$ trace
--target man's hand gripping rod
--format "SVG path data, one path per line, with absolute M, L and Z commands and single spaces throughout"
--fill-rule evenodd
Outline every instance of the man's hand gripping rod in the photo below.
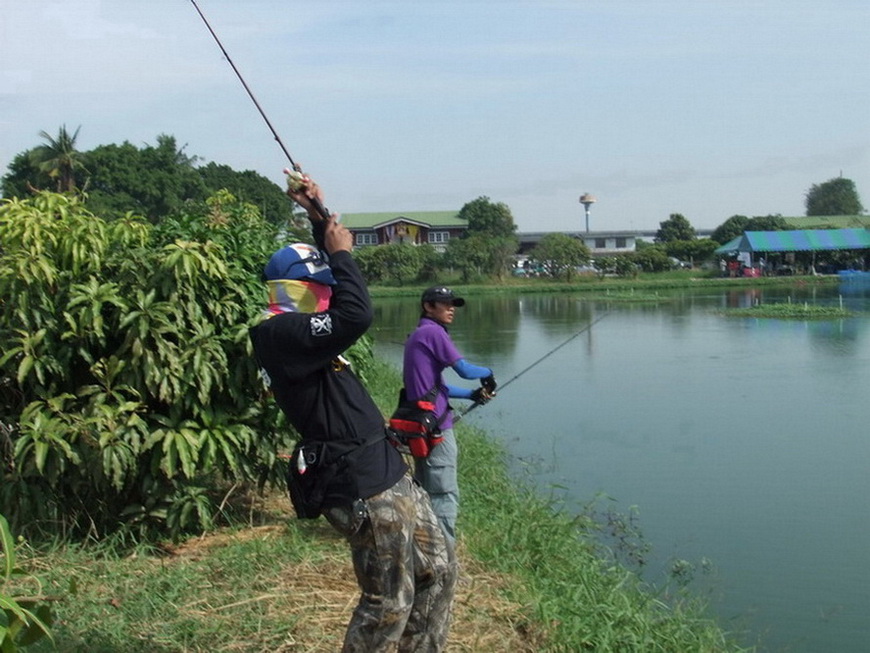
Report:
M 287 176 L 288 187 L 291 191 L 296 192 L 303 190 L 309 178 L 303 173 L 298 165 L 294 164 L 294 169 L 285 169 L 284 171 Z M 328 220 L 330 216 L 329 212 L 317 196 L 308 198 L 311 204 L 324 220 Z

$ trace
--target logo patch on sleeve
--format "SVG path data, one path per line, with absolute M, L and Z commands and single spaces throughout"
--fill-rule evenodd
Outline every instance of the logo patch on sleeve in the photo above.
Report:
M 312 336 L 323 336 L 330 335 L 333 329 L 330 315 L 324 313 L 322 314 L 315 314 L 310 319 L 310 328 Z
M 259 375 L 261 379 L 266 390 L 270 389 L 271 385 L 271 377 L 265 369 L 261 367 L 259 370 Z

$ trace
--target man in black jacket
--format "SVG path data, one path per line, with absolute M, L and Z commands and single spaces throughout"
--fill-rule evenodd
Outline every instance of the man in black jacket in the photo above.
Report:
M 289 486 L 298 517 L 316 517 L 321 513 L 348 540 L 361 595 L 346 633 L 343 651 L 442 651 L 446 643 L 456 576 L 455 557 L 440 528 L 426 493 L 411 479 L 403 459 L 385 437 L 384 417 L 341 354 L 367 331 L 374 316 L 362 275 L 351 256 L 352 234 L 332 216 L 324 220 L 311 200 L 323 200 L 320 188 L 306 177 L 299 188 L 287 193 L 308 212 L 316 242 L 329 261 L 317 249 L 300 243 L 276 251 L 263 271 L 269 288 L 269 307 L 264 320 L 250 331 L 260 369 L 279 406 L 302 437 L 292 455 Z

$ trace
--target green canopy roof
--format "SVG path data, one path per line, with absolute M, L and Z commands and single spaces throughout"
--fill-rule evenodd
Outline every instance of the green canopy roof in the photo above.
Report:
M 716 254 L 723 254 L 730 253 L 738 251 L 739 245 L 743 238 L 742 234 L 734 238 L 718 248 L 713 252 Z
M 717 249 L 715 253 L 744 252 L 786 252 L 854 249 L 870 249 L 870 230 L 861 228 L 845 229 L 796 230 L 788 231 L 748 231 Z

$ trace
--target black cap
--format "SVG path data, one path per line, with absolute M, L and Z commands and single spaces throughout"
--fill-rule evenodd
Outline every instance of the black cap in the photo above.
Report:
M 460 307 L 465 304 L 465 300 L 455 295 L 451 289 L 445 286 L 433 286 L 424 291 L 421 298 L 421 303 L 424 304 L 428 302 L 440 302 L 449 303 L 456 307 Z

